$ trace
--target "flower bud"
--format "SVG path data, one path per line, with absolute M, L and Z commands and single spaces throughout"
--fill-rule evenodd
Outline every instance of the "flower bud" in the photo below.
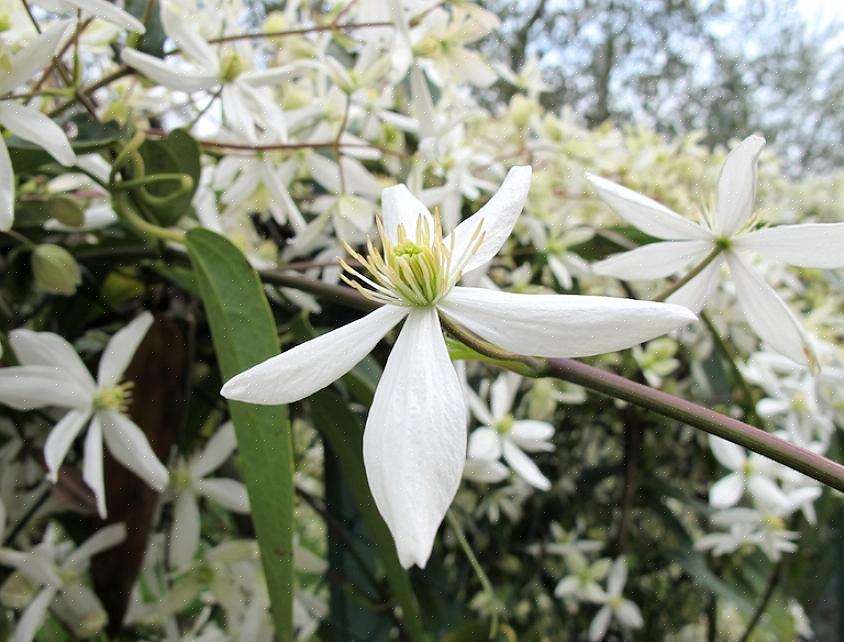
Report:
M 537 110 L 537 106 L 535 102 L 520 94 L 515 94 L 511 99 L 509 105 L 511 118 L 513 122 L 519 129 L 523 129 L 528 125 L 531 118 Z
M 66 295 L 71 295 L 75 293 L 77 287 L 81 282 L 81 275 L 78 265 L 72 255 L 63 248 L 53 244 L 43 244 L 36 247 L 32 255 L 32 271 L 37 285 L 44 290 L 51 293 Z
M 69 226 L 78 227 L 82 225 L 84 221 L 84 210 L 76 200 L 64 195 L 57 195 L 50 198 L 47 205 L 48 215 L 65 225 Z

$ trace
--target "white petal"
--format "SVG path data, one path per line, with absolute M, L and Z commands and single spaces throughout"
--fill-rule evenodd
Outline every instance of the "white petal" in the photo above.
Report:
M 236 448 L 236 437 L 233 423 L 229 421 L 222 425 L 209 441 L 201 453 L 191 461 L 190 469 L 195 477 L 202 478 L 217 468 L 229 458 Z
M 466 462 L 463 473 L 463 477 L 472 481 L 480 483 L 493 484 L 504 480 L 510 475 L 510 471 L 507 466 L 498 461 L 492 461 L 484 459 L 474 459 L 470 457 Z
M 731 473 L 713 484 L 709 492 L 709 501 L 711 506 L 715 508 L 726 508 L 734 506 L 741 498 L 744 492 L 744 477 L 738 473 Z
M 162 24 L 166 33 L 186 55 L 198 64 L 202 66 L 204 70 L 210 73 L 215 72 L 219 66 L 219 58 L 209 43 L 202 38 L 192 26 L 197 26 L 196 21 L 191 25 L 188 17 L 175 12 L 169 2 L 162 2 L 160 13 Z
M 0 78 L 0 94 L 7 93 L 29 80 L 32 76 L 46 68 L 50 63 L 73 20 L 62 20 L 52 25 L 33 40 L 31 44 L 12 57 L 7 67 L 9 71 Z
M 792 406 L 790 399 L 783 399 L 763 398 L 756 405 L 756 411 L 762 418 L 771 418 L 783 413 L 788 412 Z
M 41 147 L 63 165 L 70 166 L 76 164 L 76 156 L 63 130 L 50 118 L 33 107 L 22 106 L 12 101 L 0 101 L 0 123 L 10 130 L 14 134 Z
M 166 467 L 159 461 L 142 430 L 126 416 L 114 411 L 104 411 L 99 414 L 103 423 L 103 432 L 106 444 L 111 454 L 124 466 L 133 472 L 155 490 L 161 493 L 167 486 L 169 477 Z
M 835 269 L 844 267 L 844 254 L 841 250 L 844 246 L 844 223 L 833 223 L 829 224 L 815 223 L 816 224 L 786 225 L 758 230 L 741 236 L 735 239 L 735 246 L 744 250 L 753 250 L 771 259 L 802 267 Z
M 503 455 L 509 466 L 530 485 L 540 490 L 546 491 L 551 488 L 551 483 L 541 472 L 535 463 L 510 440 L 506 438 L 503 442 Z
M 480 427 L 473 431 L 469 437 L 468 448 L 468 457 L 476 459 L 493 460 L 498 460 L 501 456 L 501 439 L 497 431 L 492 428 L 486 427 Z
M 15 629 L 13 642 L 32 642 L 36 634 L 41 628 L 47 613 L 50 604 L 54 599 L 57 589 L 53 587 L 48 587 L 41 590 L 25 609 Z
M 692 263 L 703 259 L 712 246 L 711 241 L 694 240 L 692 241 L 668 241 L 649 244 L 624 253 L 614 255 L 591 265 L 593 272 L 597 274 L 611 276 L 624 280 L 642 280 L 662 278 L 680 271 Z
M 668 297 L 667 302 L 683 306 L 695 312 L 700 311 L 714 292 L 720 280 L 723 259 L 720 255 L 712 261 L 709 265 L 678 290 Z
M 466 455 L 465 417 L 466 411 L 459 381 L 449 357 L 435 309 L 419 309 L 410 314 L 390 355 L 375 394 L 365 428 L 363 443 L 364 462 L 373 497 L 393 536 L 401 564 L 407 568 L 414 564 L 424 568 L 430 555 L 437 530 L 459 486 Z
M 83 479 L 95 495 L 99 517 L 105 519 L 107 515 L 103 468 L 103 444 L 102 425 L 99 415 L 95 413 L 87 432 L 84 449 L 83 474 Z
M 127 65 L 139 71 L 147 77 L 164 86 L 171 89 L 187 92 L 206 90 L 211 90 L 219 84 L 217 76 L 202 69 L 194 68 L 178 67 L 147 54 L 130 48 L 124 48 L 121 54 L 123 62 Z
M 730 441 L 711 435 L 708 436 L 710 448 L 717 461 L 726 468 L 732 471 L 741 471 L 747 460 L 747 454 L 744 448 Z
M 587 178 L 596 190 L 599 196 L 622 218 L 639 229 L 656 238 L 675 240 L 706 240 L 711 238 L 710 232 L 685 219 L 663 205 L 634 191 L 595 175 L 585 174 Z
M 200 515 L 197 500 L 192 490 L 185 490 L 177 497 L 174 507 L 174 513 L 173 524 L 170 532 L 169 549 L 169 563 L 171 568 L 179 569 L 188 565 L 192 560 L 200 542 Z
M 244 137 L 249 141 L 255 141 L 255 121 L 251 111 L 238 87 L 236 83 L 232 83 L 223 85 L 221 96 L 225 121 L 227 126 Z
M 478 212 L 459 224 L 453 233 L 454 239 L 454 257 L 460 257 L 477 243 L 477 239 L 472 240 L 480 228 L 483 238 L 477 250 L 463 267 L 463 272 L 468 272 L 488 262 L 497 254 L 509 236 L 525 204 L 530 187 L 532 170 L 530 166 L 518 166 L 510 169 L 500 188 Z M 451 237 L 444 240 L 447 246 Z
M 57 423 L 48 436 L 44 448 L 44 457 L 48 472 L 47 478 L 56 483 L 59 468 L 64 460 L 71 445 L 90 418 L 90 410 L 71 410 Z
M 250 509 L 248 496 L 246 488 L 244 484 L 232 479 L 216 478 L 218 479 L 204 479 L 196 482 L 196 486 L 197 492 L 215 501 L 231 511 L 242 513 L 249 513 Z
M 142 22 L 130 14 L 111 3 L 104 0 L 62 0 L 63 3 L 79 9 L 91 15 L 101 19 L 123 29 L 140 34 L 144 34 L 146 30 Z
M 627 348 L 660 335 L 695 320 L 695 316 L 685 308 L 678 306 L 619 298 L 571 295 L 539 295 L 507 293 L 476 288 L 455 287 L 439 304 L 440 309 L 448 316 L 485 339 L 506 349 L 520 354 L 549 357 L 576 357 L 599 354 Z
M 465 399 L 471 412 L 480 423 L 487 426 L 491 426 L 495 424 L 496 420 L 487 406 L 484 401 L 480 399 L 476 393 L 472 389 L 467 389 Z
M 792 501 L 773 480 L 763 475 L 755 474 L 750 477 L 747 483 L 747 489 L 757 503 L 768 509 L 790 509 L 792 506 Z
M 590 642 L 600 642 L 604 637 L 609 627 L 612 613 L 608 606 L 603 606 L 597 613 L 591 623 L 589 629 L 589 638 Z
M 10 157 L 4 141 L 0 136 L 0 231 L 8 231 L 12 226 L 14 218 L 14 206 L 15 190 L 14 175 Z
M 115 523 L 101 529 L 87 539 L 74 551 L 64 560 L 64 567 L 80 567 L 93 557 L 104 551 L 116 546 L 124 541 L 126 537 L 126 528 L 124 523 Z
M 752 213 L 755 197 L 757 177 L 757 159 L 765 143 L 765 139 L 755 134 L 747 138 L 729 153 L 721 169 L 718 181 L 717 216 L 721 233 L 728 237 L 733 236 Z
M 84 409 L 90 407 L 92 399 L 91 392 L 83 388 L 68 376 L 67 372 L 57 367 L 35 365 L 0 368 L 0 403 L 19 410 L 29 410 L 49 406 Z
M 98 372 L 97 381 L 100 386 L 113 386 L 119 382 L 130 363 L 138 347 L 146 335 L 154 320 L 152 314 L 146 311 L 137 317 L 114 335 L 107 344 L 101 357 Z
M 607 582 L 607 592 L 611 595 L 620 595 L 626 583 L 628 572 L 626 558 L 620 556 L 613 564 L 610 570 Z
M 508 372 L 504 372 L 499 375 L 492 384 L 490 388 L 490 409 L 495 420 L 499 421 L 505 418 L 511 411 L 517 393 L 522 381 L 522 377 L 516 373 Z
M 386 305 L 356 321 L 329 332 L 267 360 L 234 377 L 223 386 L 221 393 L 225 398 L 265 405 L 292 403 L 310 395 L 328 385 L 348 372 L 368 354 L 388 331 L 407 315 L 408 310 L 397 306 Z
M 810 365 L 818 363 L 807 337 L 799 322 L 785 303 L 757 272 L 746 265 L 743 259 L 733 252 L 728 252 L 727 258 L 737 295 L 747 321 L 759 337 L 773 348 L 801 365 Z
M 396 244 L 398 240 L 398 226 L 402 225 L 407 236 L 411 239 L 416 238 L 417 221 L 421 217 L 431 230 L 433 220 L 428 208 L 415 197 L 411 193 L 405 185 L 401 184 L 384 189 L 381 196 L 382 210 L 382 218 L 384 229 L 392 243 Z
M 94 391 L 96 386 L 87 368 L 69 342 L 59 335 L 47 332 L 35 332 L 25 329 L 15 329 L 8 335 L 12 347 L 21 364 L 49 366 L 59 368 L 67 372 L 70 380 L 78 383 L 82 387 Z
M 308 155 L 307 160 L 307 165 L 313 179 L 328 191 L 333 194 L 339 194 L 342 192 L 338 164 L 324 156 L 315 152 Z
M 555 431 L 554 426 L 546 422 L 534 420 L 517 420 L 513 425 L 508 433 L 508 437 L 522 449 L 530 452 L 541 451 L 546 451 L 552 449 L 553 445 L 547 443 L 553 436 Z
M 622 626 L 631 629 L 637 629 L 642 627 L 644 623 L 639 607 L 631 601 L 624 599 L 617 609 L 615 615 Z

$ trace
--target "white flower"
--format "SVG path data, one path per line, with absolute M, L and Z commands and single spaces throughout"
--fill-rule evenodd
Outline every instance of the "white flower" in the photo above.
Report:
M 773 561 L 779 560 L 783 552 L 794 552 L 797 547 L 794 541 L 799 537 L 799 533 L 786 529 L 783 516 L 791 511 L 791 507 L 758 509 L 748 508 L 730 508 L 714 514 L 711 518 L 712 524 L 728 531 L 708 534 L 696 540 L 694 546 L 696 550 L 711 550 L 713 555 L 719 556 L 733 552 L 745 546 L 757 546 Z
M 555 596 L 561 598 L 572 598 L 578 601 L 602 602 L 605 596 L 605 592 L 599 584 L 608 575 L 613 561 L 608 558 L 601 558 L 590 564 L 580 550 L 573 549 L 566 552 L 566 563 L 570 573 L 559 582 L 554 591 Z
M 105 21 L 127 31 L 144 34 L 146 30 L 142 22 L 114 4 L 105 0 L 42 0 L 39 4 L 65 9 L 78 10 Z
M 715 508 L 728 508 L 738 503 L 747 489 L 756 500 L 775 505 L 788 505 L 788 499 L 772 478 L 777 473 L 777 464 L 771 460 L 754 453 L 749 455 L 744 448 L 726 440 L 710 435 L 709 442 L 712 453 L 721 464 L 732 472 L 715 483 L 711 488 L 709 494 L 710 504 Z
M 596 273 L 628 280 L 661 278 L 677 273 L 691 265 L 700 265 L 717 252 L 702 270 L 667 300 L 701 310 L 717 286 L 722 266 L 725 262 L 729 267 L 738 300 L 748 322 L 759 337 L 773 348 L 798 363 L 816 369 L 816 357 L 805 331 L 783 300 L 748 263 L 744 253 L 752 252 L 799 267 L 844 268 L 844 223 L 784 225 L 770 228 L 754 229 L 757 222 L 752 216 L 756 190 L 756 163 L 766 140 L 758 136 L 750 136 L 729 153 L 723 165 L 718 182 L 716 211 L 706 216 L 702 225 L 696 225 L 659 203 L 605 179 L 591 175 L 587 176 L 600 196 L 618 215 L 648 234 L 664 241 L 647 245 L 609 258 L 592 266 Z
M 86 639 L 94 636 L 107 624 L 108 618 L 98 599 L 83 580 L 92 557 L 122 542 L 126 534 L 125 526 L 121 523 L 108 526 L 97 532 L 76 548 L 68 541 L 59 541 L 59 532 L 53 523 L 48 527 L 43 542 L 27 554 L 0 548 L 0 564 L 14 567 L 17 571 L 4 582 L 2 593 L 8 597 L 17 594 L 26 605 L 14 633 L 14 642 L 31 642 L 42 625 L 50 607 L 68 625 L 75 636 Z
M 627 579 L 627 569 L 625 557 L 620 557 L 612 565 L 607 582 L 607 591 L 597 601 L 604 604 L 594 617 L 589 629 L 589 636 L 590 642 L 597 642 L 604 638 L 613 619 L 623 627 L 627 629 L 637 629 L 642 627 L 644 623 L 638 606 L 630 600 L 623 597 L 622 593 Z
M 401 184 L 383 191 L 382 251 L 377 252 L 370 242 L 368 258 L 352 253 L 371 272 L 369 277 L 346 265 L 369 289 L 347 279 L 366 296 L 385 305 L 367 316 L 272 358 L 229 380 L 221 392 L 227 398 L 263 404 L 283 404 L 302 399 L 344 375 L 368 354 L 385 335 L 403 319 L 405 323 L 392 350 L 374 396 L 364 432 L 363 455 L 372 495 L 394 538 L 402 565 L 426 565 L 439 525 L 458 488 L 466 456 L 465 407 L 461 386 L 449 356 L 440 326 L 440 314 L 507 350 L 529 355 L 553 357 L 590 355 L 625 348 L 694 320 L 694 315 L 679 306 L 601 297 L 516 294 L 456 286 L 463 273 L 483 265 L 495 256 L 509 235 L 528 195 L 531 172 L 529 167 L 513 167 L 499 190 L 482 209 L 458 226 L 451 235 L 443 239 L 441 227 L 424 206 Z
M 142 430 L 125 414 L 130 398 L 131 385 L 120 379 L 153 321 L 152 315 L 146 311 L 114 335 L 108 343 L 101 358 L 96 381 L 70 344 L 57 334 L 19 329 L 9 333 L 10 342 L 21 365 L 0 369 L 0 402 L 18 410 L 55 406 L 70 409 L 50 432 L 44 447 L 44 454 L 50 481 L 57 481 L 59 469 L 76 437 L 88 425 L 82 477 L 95 494 L 99 515 L 106 517 L 105 492 L 103 474 L 103 440 L 114 458 L 160 493 L 167 487 L 168 473 L 152 450 Z
M 0 124 L 13 134 L 40 146 L 63 165 L 69 166 L 75 164 L 76 156 L 62 129 L 47 116 L 36 109 L 13 101 L 0 99 Z M 61 21 L 52 25 L 35 39 L 32 43 L 10 58 L 8 67 L 0 67 L 0 96 L 10 93 L 48 65 L 69 28 L 71 21 Z M 0 135 L 0 230 L 10 230 L 14 217 L 14 178 L 13 169 L 4 138 Z
M 478 481 L 499 481 L 495 479 L 487 479 L 476 473 L 489 472 L 494 478 L 498 468 L 489 465 L 497 462 L 503 456 L 509 466 L 530 485 L 541 490 L 550 490 L 551 484 L 525 452 L 553 451 L 554 445 L 548 441 L 554 435 L 554 427 L 546 422 L 531 420 L 514 420 L 512 413 L 512 407 L 522 378 L 517 374 L 507 372 L 500 374 L 491 387 L 489 409 L 473 391 L 469 391 L 468 397 L 469 407 L 482 425 L 473 432 L 469 439 L 466 477 Z M 487 467 L 480 466 L 479 462 L 487 462 Z
M 203 451 L 193 456 L 188 462 L 181 461 L 172 477 L 174 489 L 174 513 L 169 552 L 169 563 L 174 568 L 182 568 L 191 561 L 198 547 L 200 539 L 200 515 L 198 501 L 198 496 L 203 496 L 220 504 L 228 510 L 241 513 L 249 513 L 249 503 L 246 488 L 241 482 L 233 479 L 223 479 L 207 478 L 209 474 L 225 462 L 236 449 L 236 441 L 234 427 L 231 422 L 226 422 L 208 442 Z

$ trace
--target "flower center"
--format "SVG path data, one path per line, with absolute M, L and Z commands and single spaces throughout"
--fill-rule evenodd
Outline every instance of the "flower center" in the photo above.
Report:
M 229 83 L 236 79 L 244 69 L 244 63 L 240 56 L 235 52 L 231 52 L 224 55 L 220 62 L 220 67 L 219 78 L 224 83 Z
M 96 393 L 93 404 L 95 410 L 113 410 L 124 414 L 127 412 L 132 399 L 131 390 L 135 383 L 131 381 L 125 381 L 117 385 L 100 388 Z
M 623 598 L 619 595 L 611 595 L 608 600 L 607 603 L 612 610 L 616 611 L 620 608 L 623 603 Z
M 495 425 L 496 431 L 500 434 L 505 434 L 509 432 L 513 426 L 514 422 L 514 419 L 512 415 L 508 414 Z
M 449 292 L 462 276 L 462 271 L 467 262 L 477 250 L 483 238 L 481 226 L 476 229 L 468 246 L 461 255 L 455 256 L 454 236 L 445 242 L 439 218 L 417 217 L 415 235 L 411 240 L 402 224 L 398 225 L 396 245 L 384 231 L 381 221 L 376 221 L 382 247 L 381 251 L 376 250 L 371 240 L 367 241 L 368 255 L 364 257 L 345 243 L 347 252 L 363 266 L 370 276 L 366 276 L 342 260 L 340 265 L 351 275 L 355 276 L 367 287 L 345 275 L 340 275 L 343 280 L 369 299 L 383 303 L 420 307 L 432 306 Z
M 783 518 L 779 516 L 775 515 L 767 515 L 764 519 L 764 525 L 767 529 L 772 530 L 785 530 L 785 522 Z

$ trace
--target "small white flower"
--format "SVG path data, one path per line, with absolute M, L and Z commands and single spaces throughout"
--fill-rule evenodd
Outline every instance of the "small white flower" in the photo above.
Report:
M 627 569 L 625 557 L 619 557 L 612 565 L 607 582 L 607 591 L 597 601 L 603 605 L 594 618 L 589 629 L 589 636 L 590 642 L 597 642 L 604 638 L 612 621 L 617 621 L 624 629 L 637 629 L 642 627 L 644 623 L 639 607 L 632 601 L 623 597 L 622 593 L 627 579 Z
M 710 504 L 715 508 L 726 508 L 736 505 L 747 490 L 756 499 L 772 505 L 788 505 L 788 499 L 773 479 L 778 471 L 776 463 L 760 455 L 748 453 L 744 448 L 726 440 L 709 435 L 710 449 L 717 460 L 726 468 L 733 471 L 712 486 L 709 493 Z
M 798 320 L 780 297 L 750 265 L 744 255 L 752 252 L 799 267 L 844 268 L 844 223 L 786 225 L 755 230 L 756 221 L 752 216 L 757 181 L 756 164 L 766 140 L 758 136 L 750 136 L 730 152 L 722 166 L 717 189 L 716 212 L 706 215 L 702 225 L 692 223 L 661 204 L 624 187 L 594 175 L 587 176 L 602 199 L 621 217 L 646 233 L 663 240 L 612 257 L 592 265 L 594 272 L 627 280 L 662 278 L 703 262 L 712 252 L 720 251 L 703 270 L 667 300 L 685 305 L 696 311 L 702 309 L 718 284 L 722 265 L 726 263 L 729 267 L 738 300 L 749 324 L 760 338 L 776 350 L 802 365 L 817 369 L 817 360 L 809 339 Z
M 493 258 L 510 234 L 528 194 L 531 172 L 529 166 L 512 168 L 500 189 L 481 210 L 458 226 L 447 238 L 428 209 L 401 185 L 383 191 L 382 251 L 378 252 L 370 242 L 368 259 L 349 249 L 370 273 L 369 277 L 346 265 L 368 288 L 346 278 L 349 283 L 384 306 L 362 318 L 272 358 L 229 380 L 221 392 L 227 398 L 262 404 L 292 403 L 326 386 L 355 367 L 398 322 L 405 321 L 376 390 L 364 432 L 363 455 L 372 495 L 394 538 L 402 565 L 426 566 L 437 530 L 458 488 L 466 458 L 465 405 L 461 388 L 441 331 L 440 314 L 486 339 L 516 353 L 545 357 L 584 356 L 626 348 L 692 321 L 695 316 L 680 306 L 602 297 L 516 294 L 455 286 L 464 273 L 483 265 Z
M 71 345 L 57 334 L 19 329 L 9 333 L 10 342 L 21 365 L 0 369 L 0 402 L 18 410 L 55 406 L 70 409 L 51 431 L 43 448 L 50 481 L 56 482 L 59 469 L 76 437 L 87 426 L 83 472 L 83 478 L 95 495 L 100 516 L 106 517 L 105 492 L 103 473 L 103 441 L 115 459 L 160 493 L 167 487 L 168 472 L 155 455 L 142 430 L 125 414 L 130 399 L 131 385 L 121 379 L 137 348 L 153 322 L 153 316 L 146 311 L 114 335 L 108 343 L 101 358 L 96 382 Z
M 605 592 L 599 583 L 607 577 L 613 561 L 608 558 L 601 558 L 590 564 L 582 553 L 577 550 L 570 550 L 565 557 L 570 574 L 563 578 L 557 585 L 554 592 L 555 597 L 574 599 L 578 601 L 596 602 L 601 603 L 605 597 Z

